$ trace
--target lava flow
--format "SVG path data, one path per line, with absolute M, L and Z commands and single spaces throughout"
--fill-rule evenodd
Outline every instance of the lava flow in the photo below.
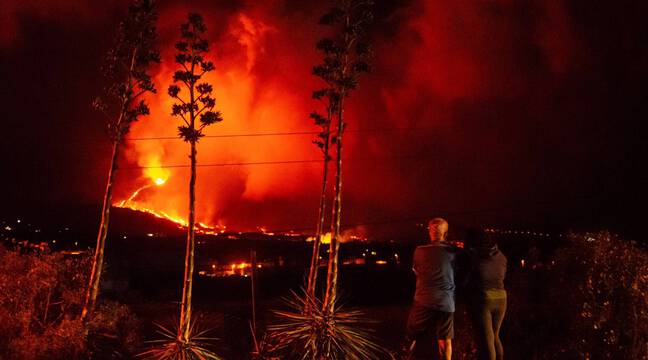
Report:
M 169 172 L 162 168 L 155 167 L 145 169 L 144 174 L 149 178 L 151 182 L 135 190 L 128 198 L 113 205 L 115 207 L 131 209 L 132 210 L 147 213 L 159 218 L 168 220 L 178 225 L 178 227 L 183 229 L 187 227 L 187 221 L 182 218 L 173 216 L 163 211 L 157 210 L 147 207 L 136 201 L 142 191 L 151 188 L 158 188 L 163 186 L 167 183 L 169 176 Z M 211 226 L 202 222 L 198 222 L 195 226 L 196 232 L 203 234 L 210 234 L 221 233 L 225 231 L 225 227 L 219 227 Z

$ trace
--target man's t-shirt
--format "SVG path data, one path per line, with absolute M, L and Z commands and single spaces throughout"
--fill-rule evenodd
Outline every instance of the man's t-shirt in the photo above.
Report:
M 439 311 L 450 312 L 455 312 L 454 294 L 455 288 L 453 264 L 456 256 L 455 250 L 451 247 L 439 242 L 439 244 L 431 244 L 417 247 L 414 253 L 413 266 L 417 276 L 415 297 L 414 295 L 414 301 L 420 304 L 434 309 Z

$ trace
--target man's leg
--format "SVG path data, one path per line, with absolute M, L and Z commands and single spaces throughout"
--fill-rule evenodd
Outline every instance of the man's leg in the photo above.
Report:
M 452 354 L 452 341 L 453 340 L 449 339 L 440 340 L 442 339 L 438 340 L 439 358 L 442 360 L 451 360 Z
M 407 325 L 407 335 L 403 350 L 403 358 L 410 360 L 413 356 L 416 345 L 416 341 L 421 335 L 425 333 L 430 317 L 430 310 L 423 306 L 415 303 L 411 308 L 408 318 Z
M 439 355 L 440 360 L 450 360 L 452 356 L 452 339 L 454 336 L 454 313 L 444 312 L 437 312 L 435 317 L 436 323 L 435 325 L 436 329 L 436 333 Z

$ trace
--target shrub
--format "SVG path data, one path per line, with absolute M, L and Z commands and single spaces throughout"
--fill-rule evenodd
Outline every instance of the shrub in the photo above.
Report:
M 110 353 L 112 357 L 132 353 L 138 343 L 137 332 L 137 321 L 127 307 L 115 303 L 107 302 L 101 304 L 85 327 L 79 316 L 82 307 L 90 261 L 88 254 L 77 257 L 67 257 L 61 254 L 25 254 L 0 248 L 0 335 L 0 358 L 15 359 L 70 359 L 85 358 L 95 354 L 94 359 L 104 353 Z
M 568 309 L 568 327 L 564 345 L 555 351 L 566 353 L 572 352 L 572 356 L 580 358 L 635 359 L 648 359 L 648 250 L 634 242 L 624 241 L 606 231 L 596 234 L 571 235 L 569 239 L 569 246 L 556 252 L 553 262 L 554 266 L 552 270 L 554 292 L 553 303 L 555 308 Z

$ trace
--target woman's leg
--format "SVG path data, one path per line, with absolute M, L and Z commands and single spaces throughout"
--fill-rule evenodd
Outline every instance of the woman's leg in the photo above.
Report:
M 495 360 L 496 358 L 495 346 L 494 342 L 493 321 L 491 309 L 488 305 L 490 301 L 486 301 L 486 306 L 484 306 L 484 310 L 482 313 L 482 349 L 479 356 L 481 360 L 482 359 Z
M 488 305 L 488 301 L 484 299 L 478 299 L 471 304 L 470 313 L 475 334 L 475 342 L 477 346 L 477 358 L 480 360 L 495 360 L 495 350 L 494 346 L 493 323 L 491 314 L 491 310 Z
M 500 331 L 501 327 L 506 311 L 507 304 L 506 302 L 506 298 L 497 300 L 492 304 L 494 305 L 492 313 L 492 321 L 494 340 L 494 346 L 497 360 L 503 360 L 504 356 L 504 352 L 502 343 L 500 337 Z

